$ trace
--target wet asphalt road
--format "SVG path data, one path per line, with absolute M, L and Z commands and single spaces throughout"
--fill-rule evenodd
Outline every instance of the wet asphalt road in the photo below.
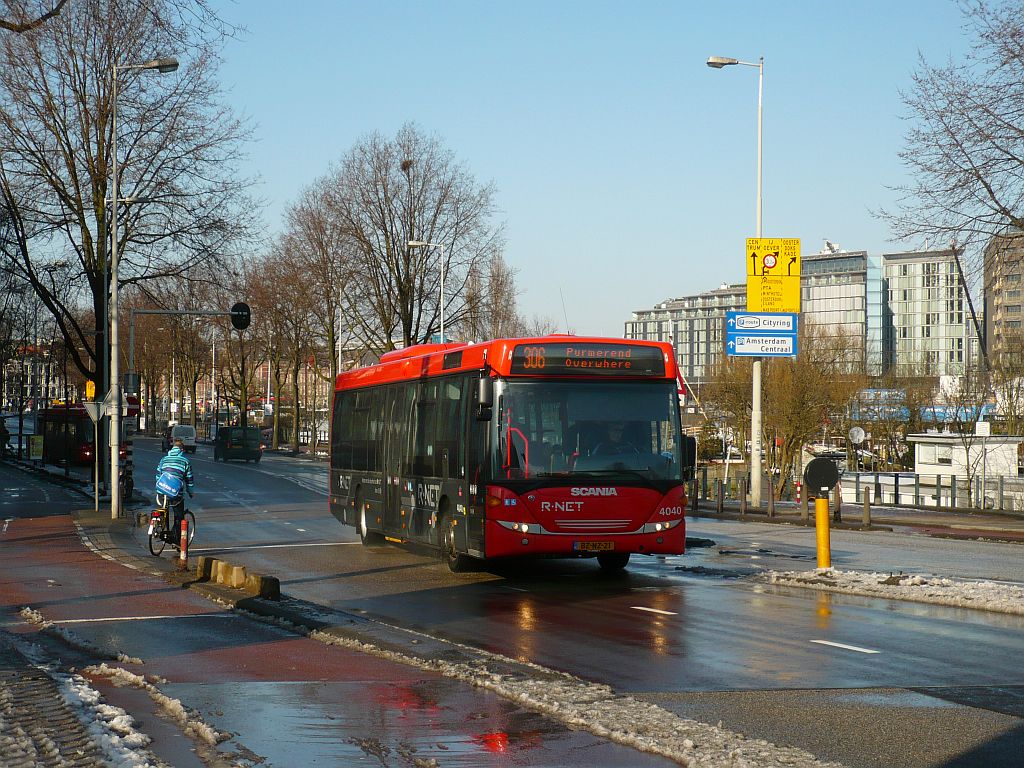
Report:
M 736 725 L 750 735 L 801 746 L 850 765 L 933 766 L 958 754 L 983 749 L 986 765 L 1014 765 L 1024 741 L 1020 725 L 1024 670 L 1014 660 L 1024 653 L 1024 621 L 1019 617 L 918 604 L 819 594 L 807 590 L 758 587 L 735 578 L 756 568 L 805 569 L 814 566 L 813 532 L 722 521 L 688 521 L 690 535 L 713 537 L 717 545 L 676 558 L 637 560 L 624 575 L 602 574 L 592 562 L 549 561 L 491 567 L 469 574 L 453 575 L 431 555 L 390 547 L 362 548 L 353 530 L 341 526 L 327 513 L 322 467 L 268 455 L 260 465 L 212 464 L 202 446 L 194 462 L 199 479 L 197 548 L 280 577 L 283 591 L 310 601 L 427 632 L 606 683 L 702 720 Z M 833 564 L 840 567 L 937 572 L 991 578 L 1020 578 L 1020 545 L 938 540 L 897 534 L 833 532 Z M 140 466 L 158 456 L 143 445 L 138 452 Z M 695 566 L 705 566 L 716 575 L 698 575 Z

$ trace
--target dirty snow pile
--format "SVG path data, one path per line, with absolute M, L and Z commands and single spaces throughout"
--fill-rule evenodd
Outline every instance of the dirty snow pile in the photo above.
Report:
M 976 581 L 920 574 L 843 571 L 827 568 L 820 568 L 813 571 L 771 571 L 760 574 L 753 578 L 776 585 L 803 587 L 838 593 L 930 603 L 1012 614 L 1024 615 L 1024 586 L 990 581 Z

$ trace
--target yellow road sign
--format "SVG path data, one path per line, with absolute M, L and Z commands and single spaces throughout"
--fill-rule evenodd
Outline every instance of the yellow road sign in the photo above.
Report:
M 748 238 L 746 242 L 747 312 L 777 312 L 800 313 L 800 238 Z
M 95 382 L 91 380 L 86 380 L 85 385 L 86 395 L 85 399 L 88 401 L 93 401 L 95 398 Z

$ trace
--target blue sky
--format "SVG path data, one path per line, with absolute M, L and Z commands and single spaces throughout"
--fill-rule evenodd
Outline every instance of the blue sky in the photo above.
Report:
M 480 182 L 494 181 L 507 239 L 504 257 L 517 272 L 520 311 L 564 324 L 563 309 L 576 333 L 621 336 L 632 311 L 743 279 L 745 238 L 755 234 L 757 69 L 751 67 L 707 68 L 709 54 L 755 62 L 764 56 L 764 237 L 801 237 L 803 253 L 817 253 L 827 238 L 847 249 L 884 253 L 921 246 L 893 241 L 888 227 L 870 212 L 894 202 L 892 187 L 906 180 L 898 155 L 907 126 L 898 91 L 909 88 L 919 53 L 936 64 L 966 48 L 958 6 L 945 0 L 863 0 L 853 3 L 736 0 L 728 3 L 571 1 L 449 2 L 217 0 L 224 18 L 249 30 L 226 48 L 221 78 L 229 105 L 253 123 L 256 140 L 250 151 L 251 172 L 260 176 L 268 233 L 281 229 L 283 208 L 369 132 L 391 137 L 408 120 L 441 139 Z

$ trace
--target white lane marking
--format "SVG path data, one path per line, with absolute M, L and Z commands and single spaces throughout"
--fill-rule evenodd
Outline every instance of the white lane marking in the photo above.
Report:
M 880 653 L 880 651 L 839 643 L 823 640 L 811 640 L 810 642 L 858 652 L 868 654 L 875 654 Z
M 225 552 L 256 549 L 289 548 L 322 547 L 347 546 L 362 545 L 358 541 L 356 542 L 314 543 L 302 544 L 258 545 L 210 547 L 203 548 L 193 547 L 188 548 L 190 553 L 199 552 Z
M 516 591 L 524 592 L 528 592 L 529 590 L 522 588 L 511 586 L 507 586 L 506 584 L 505 588 Z
M 678 615 L 677 613 L 651 608 L 640 606 L 631 606 L 631 608 L 641 611 L 649 612 L 661 615 L 666 615 L 671 616 Z
M 215 618 L 237 618 L 236 614 L 220 612 L 215 613 L 187 614 L 142 616 L 96 617 L 98 618 L 75 619 L 55 620 L 51 622 L 54 624 L 77 624 L 100 623 L 124 621 L 142 621 L 170 619 Z

